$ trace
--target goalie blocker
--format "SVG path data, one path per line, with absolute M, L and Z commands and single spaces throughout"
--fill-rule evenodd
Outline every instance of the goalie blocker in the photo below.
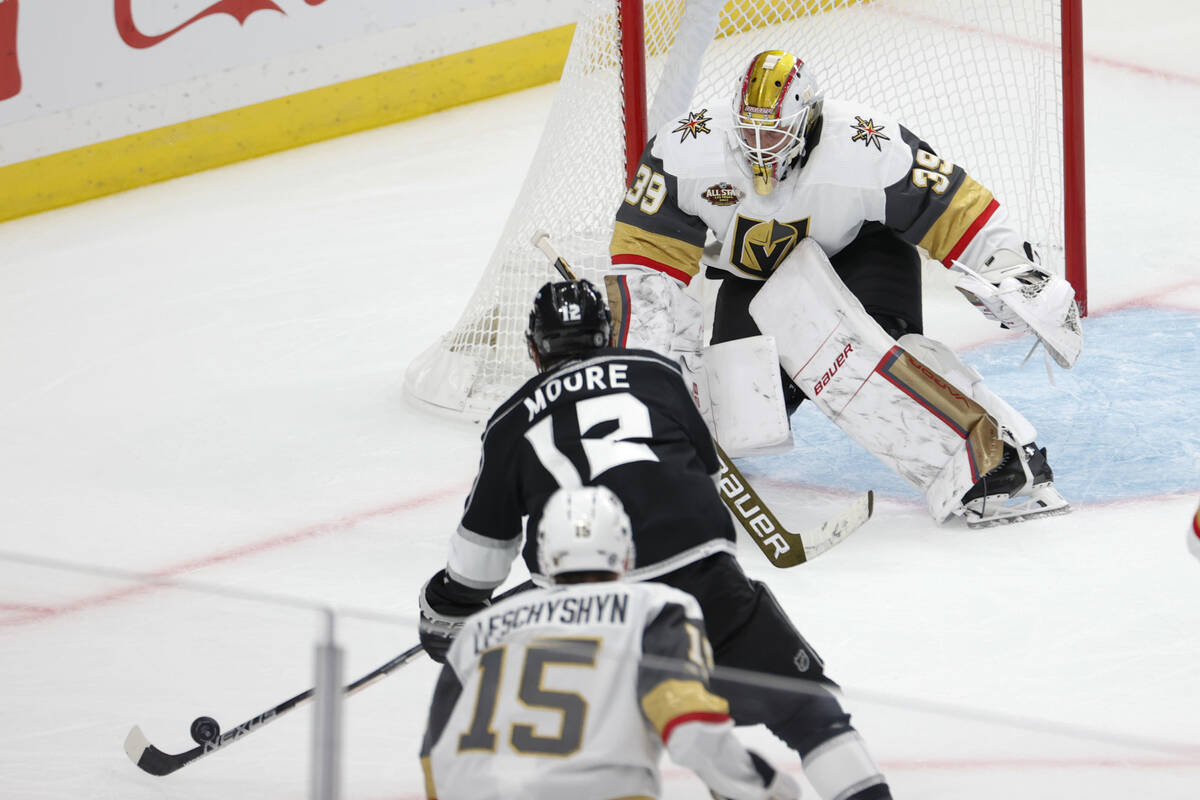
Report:
M 1036 430 L 1023 416 L 983 385 L 981 376 L 941 343 L 912 333 L 895 340 L 875 322 L 837 276 L 820 246 L 806 238 L 774 273 L 750 303 L 750 313 L 761 330 L 775 337 L 784 369 L 814 404 L 849 436 L 924 494 L 933 517 L 940 522 L 961 514 L 972 525 L 990 525 L 1067 511 L 1070 507 L 1054 487 L 1044 452 L 1032 445 Z M 805 314 L 795 314 L 796 298 L 805 297 Z
M 702 314 L 697 300 L 673 279 L 662 274 L 635 271 L 633 276 L 619 272 L 605 276 L 605 288 L 613 319 L 620 321 L 614 332 L 618 345 L 625 346 L 630 338 L 645 348 L 666 354 L 679 364 L 685 382 L 709 430 L 731 458 L 786 451 L 792 448 L 792 436 L 782 386 L 779 379 L 779 356 L 773 337 L 761 335 L 738 338 L 703 347 Z M 537 247 L 549 238 L 540 233 L 534 240 Z M 557 259 L 557 253 L 546 244 L 547 255 Z M 633 305 L 641 310 L 635 317 L 628 312 Z

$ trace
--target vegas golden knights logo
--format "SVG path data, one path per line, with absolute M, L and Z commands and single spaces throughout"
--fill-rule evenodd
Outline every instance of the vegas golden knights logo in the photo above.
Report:
M 808 233 L 809 223 L 808 218 L 787 223 L 783 223 L 773 219 L 764 221 L 739 216 L 736 223 L 731 254 L 731 263 L 748 274 L 766 279 Z

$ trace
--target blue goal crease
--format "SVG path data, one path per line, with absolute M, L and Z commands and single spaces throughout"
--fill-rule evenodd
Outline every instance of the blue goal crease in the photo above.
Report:
M 1038 353 L 1021 367 L 1032 340 L 1026 336 L 971 350 L 963 359 L 980 371 L 990 388 L 1024 414 L 1038 430 L 1037 444 L 1046 447 L 1057 487 L 1070 502 L 1082 503 L 1132 499 L 1178 493 L 1200 492 L 1200 313 L 1176 310 L 1132 308 L 1084 320 L 1084 351 L 1073 370 L 1054 368 L 1053 385 Z M 760 475 L 786 482 L 853 490 L 873 489 L 883 496 L 920 500 L 918 493 L 840 431 L 809 403 L 803 403 L 791 419 L 796 446 L 788 453 L 738 460 L 748 476 Z

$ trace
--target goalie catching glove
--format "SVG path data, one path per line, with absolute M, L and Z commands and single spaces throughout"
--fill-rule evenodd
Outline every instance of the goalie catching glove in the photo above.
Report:
M 1079 321 L 1079 310 L 1074 298 L 1074 290 L 1066 280 L 1031 262 L 1014 250 L 1001 249 L 986 261 L 980 273 L 958 262 L 950 268 L 960 274 L 955 287 L 985 314 L 1017 332 L 1033 331 L 1059 366 L 1070 369 L 1082 351 L 1082 333 Z
M 468 617 L 490 605 L 491 591 L 473 589 L 457 582 L 443 569 L 438 572 L 422 587 L 419 598 L 420 619 L 419 626 L 419 637 L 424 650 L 435 662 L 445 663 L 447 651 Z

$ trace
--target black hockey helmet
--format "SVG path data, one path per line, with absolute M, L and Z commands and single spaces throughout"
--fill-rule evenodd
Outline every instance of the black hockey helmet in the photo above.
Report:
M 543 284 L 535 296 L 526 333 L 527 342 L 542 364 L 607 346 L 611 335 L 611 315 L 604 297 L 594 285 L 585 280 Z

